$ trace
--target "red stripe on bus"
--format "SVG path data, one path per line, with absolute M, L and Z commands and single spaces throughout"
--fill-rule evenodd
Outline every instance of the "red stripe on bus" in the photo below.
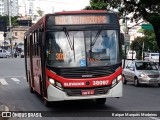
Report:
M 88 78 L 76 79 L 64 78 L 47 69 L 46 68 L 46 72 L 47 76 L 61 83 L 63 87 L 68 88 L 84 88 L 97 87 L 102 86 L 111 85 L 113 80 L 117 78 L 117 76 L 122 74 L 122 67 L 120 67 L 115 71 L 116 72 L 108 76 L 95 78 Z M 49 84 L 48 82 L 47 87 Z M 49 82 L 48 79 L 47 81 Z

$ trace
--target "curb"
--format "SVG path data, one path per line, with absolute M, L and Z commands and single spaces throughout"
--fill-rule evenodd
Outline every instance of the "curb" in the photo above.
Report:
M 4 105 L 0 105 L 0 120 L 8 120 L 10 118 L 6 117 L 2 117 L 2 112 L 9 112 L 9 108 L 8 107 Z

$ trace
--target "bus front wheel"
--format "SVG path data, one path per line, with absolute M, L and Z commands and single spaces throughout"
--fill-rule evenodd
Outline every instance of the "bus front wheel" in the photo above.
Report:
M 124 75 L 123 76 L 123 84 L 127 84 L 127 81 Z
M 27 78 L 28 79 L 29 78 L 28 82 L 29 80 L 29 88 L 31 93 L 34 93 L 35 92 L 31 85 L 31 80 L 29 75 Z
M 31 85 L 29 85 L 30 91 L 32 93 L 34 93 L 35 92 L 33 88 L 32 89 Z
M 46 107 L 51 107 L 51 102 L 46 100 L 45 98 L 44 100 L 43 100 Z
M 106 100 L 106 98 L 97 98 L 99 99 L 95 99 L 96 104 L 100 104 L 99 105 L 105 104 Z

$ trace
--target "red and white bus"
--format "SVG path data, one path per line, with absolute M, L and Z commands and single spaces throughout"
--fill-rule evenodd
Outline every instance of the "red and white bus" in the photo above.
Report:
M 70 11 L 60 12 L 52 14 L 48 14 L 44 16 L 25 33 L 24 41 L 25 43 L 25 65 L 27 82 L 29 83 L 30 91 L 39 93 L 44 99 L 45 104 L 48 106 L 51 102 L 56 101 L 70 100 L 93 99 L 99 104 L 105 104 L 106 98 L 111 97 L 115 97 L 117 98 L 122 97 L 122 62 L 121 43 L 119 20 L 115 13 L 109 13 L 105 11 L 100 11 L 92 10 L 87 11 Z

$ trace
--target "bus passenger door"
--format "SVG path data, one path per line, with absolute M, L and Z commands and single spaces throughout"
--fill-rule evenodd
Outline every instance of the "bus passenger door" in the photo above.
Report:
M 34 83 L 35 87 L 34 85 L 36 92 L 38 92 L 41 96 L 42 94 L 42 75 L 41 62 L 41 58 L 40 53 L 41 55 L 40 50 L 40 45 L 38 41 L 39 41 L 38 32 L 39 31 L 34 31 L 34 35 L 33 46 L 33 69 Z
M 27 64 L 28 68 L 28 73 L 27 74 L 29 82 L 31 92 L 33 92 L 34 88 L 34 83 L 33 70 L 33 57 L 32 50 L 33 52 L 33 48 L 32 44 L 33 46 L 33 41 L 32 34 L 30 34 L 29 39 L 28 53 L 27 63 L 29 64 Z

